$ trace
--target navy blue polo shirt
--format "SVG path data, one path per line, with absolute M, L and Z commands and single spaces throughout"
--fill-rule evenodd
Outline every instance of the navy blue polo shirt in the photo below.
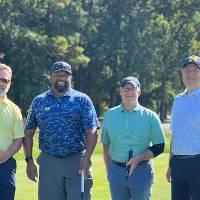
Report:
M 34 98 L 29 110 L 26 124 L 25 129 L 30 129 L 39 128 L 39 146 L 40 150 L 49 154 L 60 157 L 63 157 L 85 149 L 86 135 L 86 130 L 95 128 L 95 129 L 99 127 L 99 123 L 97 117 L 95 109 L 91 100 L 87 95 L 75 90 L 70 88 L 67 93 L 63 96 L 58 98 L 53 94 L 52 90 L 43 93 Z

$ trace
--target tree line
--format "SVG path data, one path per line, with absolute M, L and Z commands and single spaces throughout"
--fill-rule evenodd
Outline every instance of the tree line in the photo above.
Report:
M 51 65 L 58 60 L 63 60 L 71 64 L 73 68 L 73 84 L 75 89 L 85 92 L 92 98 L 99 116 L 103 115 L 104 111 L 110 107 L 120 103 L 120 99 L 118 91 L 119 86 L 119 82 L 123 77 L 131 75 L 137 76 L 140 79 L 142 87 L 142 95 L 140 99 L 141 104 L 149 107 L 159 113 L 162 121 L 164 121 L 171 108 L 172 101 L 176 93 L 180 92 L 183 88 L 179 72 L 182 59 L 189 55 L 194 54 L 198 55 L 200 48 L 200 12 L 199 10 L 200 0 L 109 0 L 0 0 L 0 62 L 8 64 L 13 68 L 13 85 L 8 96 L 17 103 L 22 109 L 24 116 L 26 116 L 28 107 L 35 96 L 44 91 L 49 87 L 49 77 Z

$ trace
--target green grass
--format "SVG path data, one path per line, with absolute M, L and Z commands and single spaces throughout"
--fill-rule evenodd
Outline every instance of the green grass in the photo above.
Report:
M 154 186 L 153 184 L 152 200 L 170 200 L 170 184 L 166 181 L 165 174 L 167 169 L 168 163 L 169 144 L 170 134 L 166 134 L 166 140 L 167 144 L 165 149 L 165 153 L 158 157 L 154 159 L 155 175 Z M 92 159 L 93 161 L 93 174 L 94 178 L 93 195 L 93 200 L 110 200 L 109 188 L 106 176 L 106 173 L 103 161 L 102 150 L 102 145 L 98 142 Z M 16 157 L 17 161 L 17 181 L 16 200 L 37 200 L 37 183 L 29 181 L 26 175 L 26 164 L 24 160 L 23 152 L 24 151 L 20 150 Z M 38 148 L 37 150 L 37 143 L 34 147 L 34 158 L 39 154 Z

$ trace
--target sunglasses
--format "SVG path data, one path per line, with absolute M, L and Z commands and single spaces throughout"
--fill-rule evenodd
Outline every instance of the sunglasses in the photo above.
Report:
M 0 82 L 5 83 L 3 84 L 8 84 L 12 81 L 4 78 L 0 78 Z

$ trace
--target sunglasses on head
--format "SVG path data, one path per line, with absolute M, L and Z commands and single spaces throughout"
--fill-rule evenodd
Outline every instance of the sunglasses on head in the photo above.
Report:
M 0 82 L 7 84 L 8 84 L 12 81 L 4 78 L 0 78 Z

